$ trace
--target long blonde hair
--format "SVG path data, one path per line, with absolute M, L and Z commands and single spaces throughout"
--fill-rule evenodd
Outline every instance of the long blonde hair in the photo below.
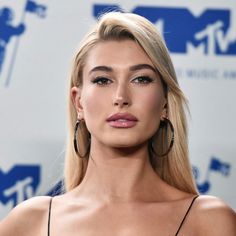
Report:
M 175 132 L 174 144 L 170 153 L 164 157 L 152 157 L 151 162 L 154 169 L 161 178 L 169 184 L 183 191 L 196 194 L 197 192 L 188 157 L 187 128 L 185 111 L 187 107 L 186 99 L 178 84 L 174 68 L 164 41 L 153 24 L 143 17 L 130 13 L 111 12 L 102 16 L 95 27 L 83 40 L 75 56 L 73 63 L 70 81 L 69 96 L 69 131 L 66 154 L 65 169 L 65 186 L 67 191 L 71 190 L 80 184 L 85 174 L 89 157 L 89 153 L 86 158 L 80 158 L 75 152 L 73 146 L 73 141 L 74 129 L 77 117 L 76 110 L 72 101 L 70 91 L 73 86 L 82 86 L 82 72 L 87 55 L 92 48 L 101 41 L 131 39 L 138 43 L 146 53 L 161 76 L 167 89 L 166 93 L 168 108 L 168 119 L 172 122 Z M 81 127 L 78 139 L 79 148 L 86 149 L 89 139 L 89 133 L 85 124 Z M 159 140 L 154 144 L 160 147 L 163 145 L 163 140 Z

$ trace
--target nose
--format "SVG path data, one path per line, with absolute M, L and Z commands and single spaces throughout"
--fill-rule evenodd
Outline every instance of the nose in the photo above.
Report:
M 125 106 L 129 106 L 131 105 L 131 101 L 127 85 L 125 84 L 118 86 L 116 91 L 114 95 L 113 101 L 113 105 L 116 106 L 120 107 L 121 108 Z

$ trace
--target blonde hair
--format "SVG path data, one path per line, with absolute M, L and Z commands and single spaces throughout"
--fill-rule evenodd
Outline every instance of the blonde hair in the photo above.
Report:
M 130 13 L 111 12 L 102 16 L 93 30 L 82 41 L 73 63 L 69 90 L 74 86 L 82 86 L 82 73 L 87 55 L 93 47 L 101 41 L 112 40 L 120 40 L 129 39 L 133 40 L 139 44 L 150 58 L 153 64 L 161 76 L 167 89 L 166 93 L 168 108 L 168 119 L 172 122 L 175 132 L 175 136 L 173 148 L 167 156 L 163 157 L 150 157 L 153 168 L 164 181 L 173 186 L 185 192 L 196 194 L 197 192 L 188 157 L 187 130 L 185 111 L 187 104 L 185 97 L 178 84 L 174 68 L 164 41 L 153 24 L 143 17 Z M 73 146 L 73 141 L 74 129 L 77 117 L 77 112 L 71 99 L 70 90 L 69 92 L 69 132 L 66 155 L 65 170 L 65 186 L 67 191 L 71 190 L 80 184 L 85 174 L 87 166 L 89 153 L 86 158 L 81 158 L 76 155 Z M 89 133 L 85 124 L 81 128 L 78 140 L 79 147 L 85 150 L 89 140 Z M 155 145 L 160 147 L 163 146 L 163 140 L 157 140 Z M 169 132 L 167 135 L 170 136 Z

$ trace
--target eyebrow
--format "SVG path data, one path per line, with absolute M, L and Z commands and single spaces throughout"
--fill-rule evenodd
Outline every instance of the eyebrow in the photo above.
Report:
M 130 67 L 130 71 L 135 71 L 145 69 L 149 69 L 156 73 L 157 71 L 154 67 L 148 64 L 138 64 Z
M 149 69 L 156 73 L 158 72 L 154 67 L 148 64 L 136 64 L 138 65 L 134 65 L 129 68 L 130 71 L 136 71 L 144 69 Z M 91 70 L 90 70 L 89 74 L 93 72 L 100 71 L 109 72 L 113 72 L 113 68 L 112 67 L 104 66 L 97 66 L 95 67 Z

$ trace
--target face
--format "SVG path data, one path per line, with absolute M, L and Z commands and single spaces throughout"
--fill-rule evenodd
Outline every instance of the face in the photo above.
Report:
M 82 75 L 83 79 L 83 83 L 82 88 L 72 87 L 72 95 L 79 117 L 84 119 L 88 129 L 91 134 L 91 142 L 94 142 L 111 147 L 134 147 L 134 146 L 147 143 L 148 139 L 156 132 L 159 126 L 160 120 L 165 114 L 165 107 L 166 101 L 160 78 L 156 72 L 150 59 L 139 45 L 133 41 L 129 40 L 124 40 L 120 41 L 110 41 L 98 43 L 89 53 L 86 59 Z

